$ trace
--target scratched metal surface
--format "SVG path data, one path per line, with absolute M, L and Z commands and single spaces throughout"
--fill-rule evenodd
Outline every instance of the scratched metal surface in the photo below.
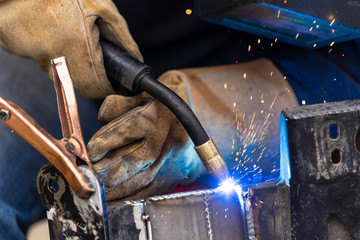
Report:
M 40 169 L 37 180 L 38 191 L 46 206 L 50 237 L 51 240 L 61 240 L 74 239 L 85 240 L 89 239 L 100 240 L 104 240 L 109 239 L 108 235 L 108 231 L 106 211 L 105 198 L 101 184 L 90 170 L 85 167 L 80 166 L 79 169 L 89 180 L 95 191 L 88 199 L 82 199 L 76 196 L 67 183 L 65 179 L 53 165 L 49 164 Z
M 212 240 L 219 239 L 246 240 L 246 229 L 242 206 L 236 193 L 234 192 L 227 194 L 223 192 L 214 190 L 206 190 L 204 191 L 196 191 L 184 193 L 180 193 L 154 197 L 144 200 L 113 203 L 108 205 L 108 212 L 110 231 L 110 239 L 115 240 L 133 239 L 146 240 L 150 239 L 163 240 L 167 239 L 178 240 L 186 239 L 203 240 L 207 239 Z

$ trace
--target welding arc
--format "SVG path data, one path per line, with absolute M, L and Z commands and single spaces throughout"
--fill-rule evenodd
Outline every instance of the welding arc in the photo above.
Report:
M 116 46 L 112 43 L 104 39 L 100 40 L 103 52 L 104 63 L 109 80 L 116 91 L 123 95 L 135 95 L 145 91 L 170 109 L 182 124 L 195 146 L 201 146 L 210 140 L 210 139 L 200 122 L 192 110 L 178 95 L 161 83 L 154 79 L 151 68 L 145 64 L 134 58 L 126 51 Z

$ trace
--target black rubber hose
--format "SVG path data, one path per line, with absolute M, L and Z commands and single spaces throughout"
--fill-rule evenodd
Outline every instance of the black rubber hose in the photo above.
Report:
M 181 98 L 174 92 L 161 83 L 157 81 L 150 75 L 146 75 L 139 83 L 139 87 L 146 92 L 161 102 L 172 111 L 182 124 L 192 140 L 195 146 L 199 146 L 209 141 L 209 137 L 196 116 L 186 102 Z
M 103 39 L 100 40 L 103 51 L 104 63 L 108 77 L 114 89 L 124 95 L 134 95 L 144 91 L 148 93 L 161 102 L 171 110 L 180 121 L 192 140 L 195 146 L 199 146 L 209 141 L 209 137 L 194 113 L 188 105 L 178 95 L 161 83 L 155 80 L 152 75 L 152 71 L 150 67 L 134 58 L 126 51 Z
M 138 87 L 138 81 L 146 75 L 152 75 L 152 70 L 150 67 L 131 56 L 128 52 L 118 47 L 112 43 L 102 38 L 100 41 L 102 48 L 103 54 L 104 64 L 108 78 L 112 85 L 115 91 L 122 95 L 129 96 L 138 94 L 143 91 Z

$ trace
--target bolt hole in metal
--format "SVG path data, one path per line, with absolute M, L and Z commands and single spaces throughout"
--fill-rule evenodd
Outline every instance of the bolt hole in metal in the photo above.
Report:
M 48 187 L 51 192 L 54 193 L 58 192 L 60 187 L 59 186 L 58 182 L 54 179 L 52 179 L 51 181 L 50 179 L 49 185 Z
M 341 161 L 341 153 L 339 149 L 334 149 L 331 153 L 332 163 L 335 164 L 339 164 Z
M 339 136 L 339 128 L 338 124 L 334 123 L 330 125 L 329 128 L 329 135 L 331 139 L 337 139 Z

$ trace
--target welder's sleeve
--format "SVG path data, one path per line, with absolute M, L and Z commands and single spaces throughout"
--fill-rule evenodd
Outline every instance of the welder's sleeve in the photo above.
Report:
M 279 123 L 280 113 L 283 108 L 297 105 L 297 100 L 290 86 L 278 70 L 270 61 L 264 59 L 253 62 L 223 66 L 169 71 L 158 79 L 175 92 L 192 106 L 204 127 L 217 145 L 221 153 L 231 169 L 231 173 L 246 169 L 266 170 L 271 173 L 275 164 L 267 151 L 267 147 L 276 155 L 279 143 Z M 113 95 L 109 96 L 103 103 L 99 113 L 99 120 L 106 125 L 97 132 L 88 143 L 88 151 L 97 172 L 103 176 L 107 199 L 112 200 L 126 197 L 134 199 L 166 193 L 173 187 L 179 183 L 190 182 L 204 172 L 203 166 L 193 149 L 193 145 L 181 124 L 169 110 L 161 103 L 146 94 L 142 94 L 131 98 Z M 254 166 L 266 161 L 271 169 Z M 260 155 L 264 155 L 264 159 L 259 160 Z M 246 161 L 242 160 L 246 154 Z M 239 177 L 237 173 L 233 176 Z
M 102 51 L 99 42 L 100 35 L 124 49 L 142 61 L 142 57 L 136 44 L 130 34 L 126 23 L 111 0 L 29 0 L 18 1 L 14 0 L 2 0 L 0 4 L 0 46 L 6 50 L 21 56 L 34 59 L 42 70 L 50 71 L 50 59 L 62 56 L 66 56 L 74 84 L 78 91 L 87 98 L 102 98 L 112 93 L 113 89 L 107 79 L 103 63 Z

